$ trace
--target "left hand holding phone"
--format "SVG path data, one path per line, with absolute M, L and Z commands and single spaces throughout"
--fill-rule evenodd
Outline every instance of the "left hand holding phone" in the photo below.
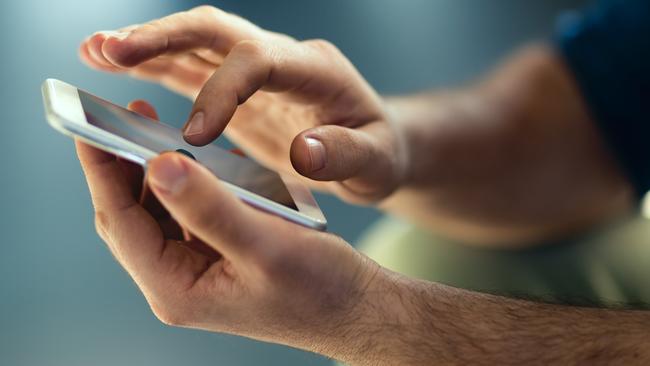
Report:
M 158 318 L 168 324 L 230 333 L 316 351 L 314 344 L 328 344 L 326 337 L 338 337 L 357 315 L 357 305 L 364 300 L 365 290 L 380 270 L 378 266 L 335 235 L 308 229 L 250 207 L 232 194 L 213 174 L 199 164 L 179 153 L 165 153 L 149 161 L 145 183 L 149 186 L 156 199 L 139 200 L 143 187 L 143 170 L 138 166 L 78 141 L 77 150 L 90 190 L 95 211 L 97 231 L 121 265 L 127 270 L 141 290 Z M 129 104 L 130 109 L 155 119 L 156 113 L 149 104 L 140 101 Z M 180 227 L 186 228 L 193 234 L 189 238 L 182 235 Z

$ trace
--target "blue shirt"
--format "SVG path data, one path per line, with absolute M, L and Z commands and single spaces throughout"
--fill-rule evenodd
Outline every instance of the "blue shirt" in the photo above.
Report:
M 558 19 L 557 45 L 568 66 L 573 73 L 594 119 L 602 130 L 603 135 L 640 196 L 650 189 L 650 0 L 600 0 L 582 13 L 567 12 Z

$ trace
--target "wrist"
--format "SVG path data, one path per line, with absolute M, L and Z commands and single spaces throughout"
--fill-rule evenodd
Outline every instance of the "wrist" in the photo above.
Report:
M 384 108 L 388 123 L 395 132 L 400 145 L 401 152 L 405 158 L 400 161 L 402 174 L 398 188 L 410 185 L 416 175 L 417 169 L 422 169 L 414 159 L 420 149 L 419 147 L 422 143 L 422 136 L 418 134 L 418 129 L 417 116 L 423 105 L 416 98 L 408 97 L 386 97 L 384 100 Z
M 380 267 L 355 310 L 354 315 L 338 333 L 336 348 L 346 351 L 333 356 L 347 364 L 356 366 L 371 365 L 381 366 L 396 365 L 417 365 L 428 364 L 437 359 L 453 360 L 453 350 L 446 347 L 447 337 L 457 337 L 449 332 L 456 329 L 453 324 L 456 320 L 448 313 L 454 313 L 454 303 L 459 294 L 459 290 L 433 283 L 409 278 L 384 268 Z
M 395 164 L 399 166 L 394 170 L 400 175 L 396 178 L 397 184 L 394 190 L 398 190 L 403 186 L 408 185 L 412 178 L 414 166 L 413 141 L 412 133 L 409 124 L 405 123 L 406 115 L 409 109 L 406 105 L 406 98 L 392 97 L 383 98 L 383 108 L 386 121 L 394 137 Z
M 301 303 L 300 310 L 291 317 L 298 322 L 286 321 L 279 325 L 281 330 L 262 336 L 255 334 L 254 338 L 265 341 L 282 344 L 323 355 L 353 365 L 374 365 L 379 363 L 369 361 L 374 359 L 372 342 L 374 338 L 369 332 L 369 328 L 379 331 L 384 324 L 379 319 L 383 318 L 378 312 L 382 293 L 388 278 L 388 271 L 366 256 L 349 247 L 350 252 L 353 256 L 342 260 L 335 268 L 331 268 L 328 277 L 340 279 L 324 286 L 319 286 L 315 293 L 299 301 L 295 298 L 291 301 Z M 332 273 L 341 270 L 347 274 L 341 277 Z M 319 281 L 309 281 L 315 284 Z
M 467 106 L 476 105 L 478 93 L 461 90 L 457 91 L 440 91 L 433 93 L 426 93 L 404 97 L 385 97 L 385 109 L 391 123 L 401 136 L 407 160 L 404 164 L 404 177 L 401 182 L 400 188 L 422 187 L 431 183 L 435 178 L 435 172 L 441 168 L 448 149 L 452 147 L 454 138 L 461 136 L 457 131 L 465 127 L 458 120 L 467 117 Z
M 292 346 L 327 356 L 352 366 L 393 364 L 385 356 L 382 350 L 391 343 L 391 326 L 398 324 L 395 316 L 400 314 L 397 300 L 396 274 L 380 266 L 368 257 L 358 253 L 361 260 L 359 269 L 354 276 L 355 280 L 354 290 L 340 294 L 347 299 L 340 299 L 347 305 L 331 309 L 327 315 L 320 312 L 315 315 L 317 320 L 308 322 L 309 326 L 303 328 L 293 334 L 294 340 L 278 342 Z M 272 339 L 274 343 L 278 339 Z
M 336 350 L 330 353 L 317 351 L 350 365 L 358 366 L 367 365 L 379 365 L 410 364 L 401 356 L 410 353 L 403 348 L 415 341 L 407 335 L 413 330 L 421 327 L 410 309 L 420 296 L 417 292 L 425 288 L 418 288 L 420 281 L 414 281 L 380 266 L 373 262 L 375 267 L 363 290 L 362 295 L 353 310 L 346 314 L 345 322 L 341 322 L 332 334 L 335 335 L 324 345 L 329 350 Z

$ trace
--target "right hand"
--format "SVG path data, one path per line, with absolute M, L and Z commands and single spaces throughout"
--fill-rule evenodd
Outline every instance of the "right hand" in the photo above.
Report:
M 347 59 L 330 43 L 320 40 L 297 41 L 288 36 L 266 31 L 239 17 L 209 6 L 203 6 L 140 25 L 129 26 L 116 32 L 99 32 L 84 41 L 80 50 L 82 59 L 93 68 L 110 72 L 127 73 L 131 76 L 157 82 L 192 99 L 196 98 L 188 126 L 184 129 L 186 141 L 195 145 L 204 145 L 214 140 L 223 132 L 252 157 L 273 169 L 286 173 L 299 173 L 313 187 L 327 190 L 350 202 L 369 203 L 383 199 L 392 193 L 405 178 L 408 170 L 406 152 L 401 131 L 388 120 L 380 98 Z

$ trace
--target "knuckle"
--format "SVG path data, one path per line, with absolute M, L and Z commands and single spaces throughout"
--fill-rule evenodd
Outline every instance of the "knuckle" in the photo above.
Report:
M 251 244 L 254 239 L 250 231 L 245 230 L 231 219 L 222 217 L 218 220 L 210 219 L 205 219 L 205 226 L 208 231 L 212 233 L 219 233 L 222 240 L 227 241 L 232 245 L 236 245 L 241 248 L 252 245 Z
M 94 221 L 95 225 L 95 229 L 97 233 L 104 241 L 108 241 L 109 220 L 107 214 L 101 211 L 97 211 L 95 214 Z
M 149 26 L 151 30 L 161 31 L 165 32 L 177 25 L 181 21 L 187 17 L 188 13 L 186 12 L 177 13 L 172 15 L 156 19 L 144 25 L 143 27 Z
M 250 236 L 236 221 L 232 216 L 224 214 L 217 214 L 220 212 L 219 208 L 222 202 L 218 201 L 213 201 L 209 206 L 204 209 L 190 212 L 187 217 L 188 221 L 193 223 L 194 227 L 200 228 L 207 233 L 210 233 L 229 241 L 233 243 L 243 243 L 248 241 Z
M 163 17 L 149 21 L 138 28 L 138 31 L 147 31 L 151 32 L 160 31 L 165 31 L 170 29 L 177 25 L 178 23 L 188 19 L 191 13 L 185 11 L 176 13 Z
M 135 30 L 134 32 L 142 33 L 153 32 L 159 30 L 162 25 L 163 24 L 161 19 L 156 19 L 158 20 L 154 20 L 142 25 Z
M 214 6 L 210 5 L 202 5 L 194 8 L 189 11 L 192 13 L 200 14 L 201 16 L 216 17 L 222 16 L 225 12 L 222 10 Z
M 265 45 L 263 42 L 256 40 L 244 40 L 239 42 L 233 47 L 232 52 L 235 53 L 240 54 L 245 57 L 253 59 L 265 59 L 267 54 Z
M 164 306 L 159 306 L 151 305 L 152 311 L 158 320 L 162 323 L 168 326 L 178 327 L 183 326 L 188 324 L 188 321 L 186 312 L 180 310 L 180 309 L 166 305 Z
M 310 47 L 326 54 L 337 54 L 337 55 L 341 53 L 337 46 L 327 40 L 323 39 L 313 39 L 303 42 Z
M 192 223 L 194 227 L 202 228 L 208 232 L 213 232 L 218 231 L 220 226 L 228 226 L 228 218 L 221 218 L 217 220 L 211 215 L 203 210 L 194 210 L 187 213 L 187 220 Z
M 279 252 L 273 248 L 267 249 L 263 255 L 259 255 L 255 263 L 260 273 L 266 278 L 272 279 L 277 277 L 280 270 L 285 263 L 287 258 L 281 256 Z
M 292 250 L 284 250 L 287 248 L 282 240 L 274 240 L 274 238 L 269 236 L 262 236 L 260 237 L 247 238 L 249 245 L 253 248 L 251 252 L 254 254 L 254 263 L 260 273 L 267 278 L 276 278 L 289 269 L 291 263 L 295 263 L 293 256 Z M 294 233 L 290 233 L 286 232 L 286 235 L 279 235 L 285 238 L 292 237 L 288 240 L 295 240 L 300 241 L 302 238 Z M 284 234 L 282 229 L 275 227 Z

